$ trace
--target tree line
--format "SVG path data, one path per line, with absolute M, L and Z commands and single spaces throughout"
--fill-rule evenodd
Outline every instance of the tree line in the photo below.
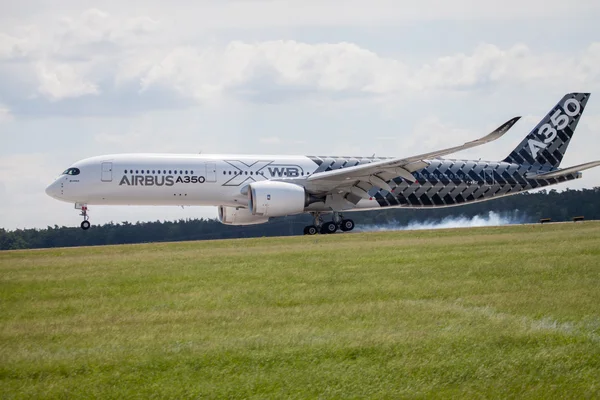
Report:
M 274 218 L 266 224 L 246 226 L 224 226 L 215 219 L 189 219 L 174 221 L 136 222 L 110 223 L 94 227 L 86 232 L 77 227 L 48 227 L 44 229 L 27 229 L 7 230 L 0 228 L 0 250 L 139 243 L 257 237 L 268 236 L 289 236 L 302 234 L 303 227 L 312 223 L 312 219 L 308 214 L 283 218 Z M 417 223 L 434 223 L 455 217 L 472 218 L 476 216 L 486 216 L 492 211 L 501 215 L 509 215 L 512 221 L 522 223 L 536 222 L 542 218 L 550 218 L 554 221 L 566 221 L 578 216 L 583 216 L 587 219 L 600 219 L 600 186 L 592 189 L 556 191 L 541 191 L 534 193 L 523 193 L 493 200 L 456 207 L 425 209 L 388 209 L 345 214 L 354 220 L 358 228 L 373 225 L 385 225 L 389 227 L 401 227 Z

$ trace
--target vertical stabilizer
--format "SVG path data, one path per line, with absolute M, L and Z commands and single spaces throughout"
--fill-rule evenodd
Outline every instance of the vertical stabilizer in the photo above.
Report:
M 558 169 L 591 93 L 571 93 L 564 96 L 513 151 L 504 161 L 512 163 L 533 165 L 553 169 Z

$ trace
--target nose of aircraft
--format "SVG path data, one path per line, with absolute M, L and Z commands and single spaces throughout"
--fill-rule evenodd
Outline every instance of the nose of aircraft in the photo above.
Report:
M 48 196 L 55 198 L 59 198 L 61 194 L 61 183 L 57 180 L 56 180 L 47 187 L 45 191 Z

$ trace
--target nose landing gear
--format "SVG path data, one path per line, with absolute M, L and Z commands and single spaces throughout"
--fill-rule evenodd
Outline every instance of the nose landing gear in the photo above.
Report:
M 84 220 L 82 221 L 80 225 L 81 229 L 85 230 L 89 229 L 91 225 L 89 221 L 89 217 L 87 212 L 88 210 L 87 205 L 83 204 L 75 204 L 75 208 L 81 210 L 81 211 L 80 215 L 83 216 Z

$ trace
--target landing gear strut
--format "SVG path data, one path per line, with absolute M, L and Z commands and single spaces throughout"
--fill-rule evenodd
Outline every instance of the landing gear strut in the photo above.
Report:
M 321 213 L 317 212 L 310 213 L 313 217 L 313 225 L 306 226 L 304 229 L 304 235 L 314 235 L 320 232 L 321 228 L 323 224 Z
M 351 219 L 343 219 L 343 216 L 338 212 L 334 212 L 332 221 L 324 223 L 320 212 L 313 212 L 314 224 L 304 228 L 304 235 L 313 235 L 318 233 L 325 234 L 335 233 L 339 229 L 345 232 L 353 230 L 355 225 Z
M 81 229 L 85 230 L 89 229 L 91 225 L 89 221 L 89 217 L 87 213 L 88 210 L 87 205 L 80 205 L 76 204 L 76 208 L 82 209 L 80 214 L 84 219 L 81 223 Z

